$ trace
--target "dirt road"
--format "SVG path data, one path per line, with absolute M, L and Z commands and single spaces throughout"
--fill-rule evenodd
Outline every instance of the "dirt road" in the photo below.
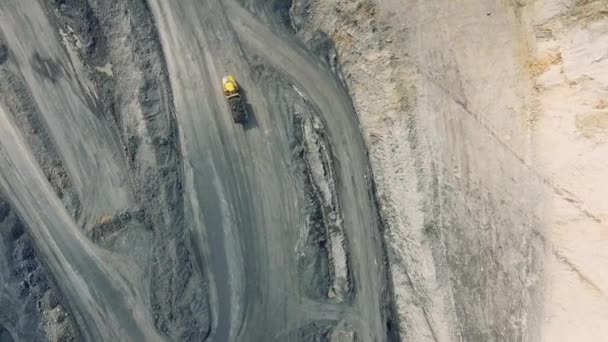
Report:
M 386 332 L 382 322 L 383 268 L 377 221 L 369 195 L 365 152 L 350 103 L 342 87 L 327 69 L 292 40 L 279 36 L 236 3 L 212 1 L 173 4 L 159 1 L 150 3 L 159 28 L 174 92 L 178 119 L 181 125 L 185 160 L 192 169 L 187 177 L 192 177 L 191 203 L 195 217 L 199 216 L 201 240 L 215 242 L 200 247 L 201 252 L 207 250 L 212 261 L 210 271 L 217 289 L 217 308 L 214 335 L 218 340 L 238 338 L 243 340 L 263 338 L 268 331 L 274 331 L 277 337 L 295 330 L 320 316 L 326 319 L 342 320 L 342 312 L 354 311 L 351 321 L 359 334 L 381 341 Z M 276 87 L 298 87 L 307 99 L 316 104 L 328 127 L 328 135 L 340 166 L 337 171 L 341 183 L 338 189 L 342 202 L 357 284 L 353 306 L 318 303 L 308 306 L 299 293 L 297 262 L 293 250 L 297 243 L 302 208 L 301 187 L 294 178 L 289 138 L 293 113 L 281 111 L 282 106 L 289 108 L 291 97 L 273 99 L 259 87 L 260 81 L 251 67 L 281 73 L 286 77 Z M 242 128 L 231 123 L 219 85 L 222 75 L 233 72 L 246 91 L 253 121 Z M 276 320 L 276 312 L 282 312 L 282 319 Z M 251 65 L 255 58 L 259 64 Z
M 380 341 L 395 338 L 390 321 L 390 297 L 385 257 L 366 151 L 350 100 L 336 73 L 291 36 L 271 9 L 254 1 L 243 4 L 230 1 L 149 1 L 137 5 L 121 1 L 111 8 L 95 1 L 75 4 L 10 1 L 0 6 L 0 30 L 10 55 L 1 72 L 13 72 L 36 108 L 27 119 L 42 123 L 39 131 L 26 131 L 7 96 L 0 105 L 0 184 L 2 193 L 23 220 L 40 259 L 55 282 L 84 340 L 144 341 L 206 338 L 210 341 L 304 340 L 313 336 Z M 221 90 L 221 76 L 232 73 L 243 87 L 250 118 L 244 125 L 234 125 Z M 69 182 L 55 186 L 41 160 L 52 151 Z M 138 63 L 139 45 L 138 34 L 156 43 L 163 54 L 149 62 Z M 65 184 L 70 184 L 81 205 L 77 211 L 61 195 L 69 190 Z M 42 132 L 49 137 L 46 150 L 32 145 Z M 162 138 L 154 137 L 157 117 L 166 121 L 159 129 L 169 132 Z M 147 36 L 133 27 L 147 27 L 158 35 Z M 137 242 L 141 249 L 134 252 L 121 247 Z M 160 76 L 151 82 L 144 77 L 152 71 Z M 194 323 L 186 319 L 192 315 L 204 317 Z M 162 100 L 150 99 L 151 88 Z M 14 338 L 22 333 L 7 328 Z

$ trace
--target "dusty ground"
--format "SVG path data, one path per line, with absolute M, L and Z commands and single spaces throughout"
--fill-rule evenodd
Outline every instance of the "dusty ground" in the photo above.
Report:
M 602 270 L 608 268 L 605 201 L 608 129 L 608 4 L 602 0 L 458 0 L 303 0 L 285 1 L 5 0 L 0 7 L 0 341 L 164 341 L 573 341 L 598 341 L 608 334 L 608 279 Z M 232 72 L 240 82 L 250 119 L 242 126 L 233 124 L 220 87 L 221 76 Z
M 367 153 L 348 94 L 336 75 L 288 31 L 281 8 L 272 8 L 262 1 L 193 1 L 11 0 L 0 5 L 0 188 L 8 221 L 2 220 L 3 231 L 21 227 L 24 233 L 1 235 L 2 269 L 7 276 L 0 298 L 21 294 L 0 309 L 0 333 L 18 340 L 160 341 L 363 340 L 396 340 L 396 335 L 387 265 Z M 239 79 L 250 118 L 244 125 L 234 125 L 219 80 L 228 72 Z M 314 52 L 325 51 L 326 38 Z
M 512 340 L 546 341 L 601 340 L 608 315 L 603 268 L 607 268 L 603 179 L 606 169 L 606 61 L 606 3 L 602 1 L 390 1 L 296 1 L 291 13 L 299 36 L 310 43 L 322 32 L 334 39 L 345 81 L 352 96 L 368 146 L 383 214 L 388 224 L 386 236 L 402 337 L 408 340 L 463 340 L 467 341 Z

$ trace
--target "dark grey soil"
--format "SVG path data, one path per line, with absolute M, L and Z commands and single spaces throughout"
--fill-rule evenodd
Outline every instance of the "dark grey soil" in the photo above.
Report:
M 128 187 L 134 198 L 128 207 L 96 217 L 86 217 L 87 206 L 77 192 L 48 132 L 48 128 L 18 68 L 10 63 L 11 51 L 0 41 L 0 103 L 12 116 L 55 192 L 84 233 L 96 247 L 133 261 L 143 272 L 144 284 L 138 284 L 140 293 L 144 293 L 157 331 L 169 341 L 205 341 L 211 332 L 209 282 L 205 275 L 204 260 L 196 261 L 190 241 L 192 228 L 184 216 L 183 163 L 172 93 L 164 59 L 152 15 L 145 0 L 48 0 L 44 2 L 46 13 L 57 29 L 57 36 L 66 39 L 65 54 L 75 53 L 82 63 L 86 79 L 90 81 L 96 95 L 85 95 L 88 106 L 122 148 L 122 158 L 128 174 Z M 302 118 L 323 117 L 317 108 L 290 86 L 293 82 L 259 61 L 250 61 L 255 65 L 252 76 L 267 99 L 272 113 L 283 113 L 291 119 L 278 121 L 286 125 L 295 181 L 303 190 L 302 225 L 294 228 L 301 238 L 295 252 L 298 256 L 299 295 L 313 302 L 336 304 L 328 297 L 335 280 L 330 244 L 332 232 L 338 231 L 342 216 L 339 194 L 332 184 L 337 181 L 334 174 L 337 161 L 333 155 L 323 125 L 315 133 L 323 146 L 322 166 L 324 182 L 328 182 L 332 200 L 328 203 L 322 195 L 318 178 L 313 177 L 313 167 L 305 155 L 307 145 Z M 11 301 L 0 303 L 0 342 L 11 332 L 21 340 L 77 341 L 81 338 L 77 326 L 87 326 L 69 314 L 69 305 L 44 269 L 44 262 L 36 257 L 36 245 L 27 234 L 37 227 L 24 227 L 7 199 L 0 203 L 0 265 Z M 287 334 L 283 340 L 314 341 L 329 341 L 333 330 L 345 328 L 342 321 L 319 319 Z M 333 71 L 340 76 L 332 41 L 319 32 L 307 45 Z M 36 72 L 54 82 L 66 76 L 66 67 L 57 61 L 46 59 L 36 54 L 30 60 Z M 290 6 L 273 2 L 274 12 L 286 28 L 297 29 L 298 24 L 291 25 Z M 357 276 L 346 266 L 343 279 L 348 283 L 343 294 L 345 307 L 356 294 L 353 285 Z M 255 117 L 250 117 L 244 128 L 254 128 Z M 345 259 L 349 260 L 347 243 L 344 238 Z M 76 81 L 74 87 L 84 87 Z
M 200 270 L 193 266 L 193 257 L 185 237 L 189 227 L 185 226 L 182 190 L 182 163 L 171 92 L 163 58 L 151 14 L 144 0 L 110 2 L 109 1 L 51 1 L 50 7 L 58 26 L 66 32 L 72 30 L 84 46 L 79 52 L 92 80 L 99 90 L 99 101 L 94 104 L 97 113 L 116 129 L 124 147 L 124 158 L 131 171 L 130 176 L 138 203 L 136 208 L 127 208 L 113 217 L 111 221 L 93 226 L 90 234 L 94 241 L 116 238 L 120 231 L 136 225 L 152 231 L 153 237 L 148 256 L 139 258 L 147 261 L 150 273 L 150 294 L 151 308 L 157 329 L 172 340 L 189 341 L 202 341 L 209 332 L 209 322 L 206 283 Z M 112 77 L 95 69 L 108 64 L 112 66 Z M 147 134 L 142 133 L 141 124 L 146 128 Z M 152 159 L 146 151 L 153 151 Z M 106 240 L 105 247 L 112 248 Z M 133 74 L 142 75 L 138 79 Z
M 0 342 L 13 342 L 14 340 L 8 331 L 6 330 L 2 327 L 0 327 Z
M 119 1 L 49 0 L 46 4 L 49 16 L 72 43 L 80 42 L 82 48 L 76 51 L 82 60 L 89 78 L 97 89 L 98 99 L 87 99 L 91 109 L 113 129 L 124 147 L 124 159 L 130 170 L 130 177 L 138 204 L 119 213 L 110 213 L 110 219 L 100 218 L 83 226 L 91 240 L 110 250 L 120 248 L 114 243 L 118 238 L 129 239 L 129 230 L 147 230 L 153 234 L 146 251 L 137 251 L 133 258 L 154 277 L 149 278 L 150 303 L 157 329 L 172 340 L 189 341 L 202 341 L 209 333 L 209 321 L 206 283 L 200 270 L 194 267 L 193 259 L 185 236 L 189 228 L 184 223 L 180 150 L 171 93 L 162 55 L 153 23 L 145 1 Z M 14 117 L 54 190 L 75 219 L 79 219 L 81 205 L 78 196 L 46 130 L 46 126 L 21 76 L 2 64 L 10 57 L 10 52 L 0 38 L 0 101 Z M 13 220 L 1 231 L 9 233 L 1 238 L 8 250 L 13 250 L 7 263 L 13 268 L 12 279 L 26 311 L 22 312 L 34 329 L 29 329 L 29 334 L 37 334 L 35 340 L 47 339 L 66 340 L 66 336 L 76 336 L 71 320 L 61 319 L 67 323 L 65 336 L 43 337 L 45 333 L 42 311 L 56 308 L 62 297 L 53 291 L 42 267 L 35 257 L 34 247 L 19 220 L 10 215 L 10 208 L 6 202 L 0 202 L 0 217 Z M 37 70 L 53 75 L 63 73 L 53 62 L 34 57 L 33 63 L 40 66 Z M 113 67 L 113 77 L 96 70 L 108 63 Z M 144 135 L 139 127 L 142 122 L 137 113 L 128 109 L 135 107 L 143 114 L 143 123 L 148 134 Z M 141 78 L 133 79 L 134 72 L 140 74 Z M 7 316 L 20 314 L 16 309 Z
M 0 250 L 3 254 L 0 258 L 0 281 L 4 287 L 3 292 L 6 296 L 0 297 L 0 327 L 4 326 L 9 327 L 12 332 L 19 340 L 30 341 L 38 340 L 75 341 L 79 335 L 75 325 L 61 302 L 61 294 L 54 290 L 55 286 L 37 257 L 35 248 L 29 235 L 25 233 L 25 228 L 17 215 L 5 200 L 0 197 Z M 10 336 L 6 330 L 0 329 L 0 336 L 10 342 Z
M 313 187 L 304 156 L 304 141 L 300 115 L 304 112 L 309 113 L 313 110 L 292 88 L 276 86 L 290 82 L 279 74 L 265 66 L 259 65 L 254 68 L 254 78 L 270 98 L 277 99 L 271 105 L 277 106 L 277 112 L 287 113 L 292 119 L 292 126 L 288 131 L 292 135 L 288 138 L 291 142 L 290 147 L 295 168 L 293 172 L 304 185 L 306 206 L 303 211 L 306 218 L 305 223 L 298 229 L 304 230 L 303 241 L 299 241 L 299 271 L 302 289 L 305 295 L 313 299 L 326 300 L 330 286 L 329 257 L 327 248 L 327 229 L 322 210 L 322 203 Z

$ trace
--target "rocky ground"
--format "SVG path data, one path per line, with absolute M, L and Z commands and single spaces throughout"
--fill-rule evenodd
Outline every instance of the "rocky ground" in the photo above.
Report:
M 0 65 L 2 76 L 0 98 L 27 138 L 30 146 L 54 190 L 88 237 L 99 246 L 129 258 L 149 277 L 150 305 L 156 329 L 176 340 L 202 340 L 208 333 L 208 314 L 205 283 L 198 269 L 194 268 L 192 255 L 187 247 L 181 191 L 181 163 L 175 123 L 172 115 L 173 107 L 160 50 L 151 17 L 144 2 L 70 1 L 42 1 L 49 20 L 53 21 L 59 38 L 83 86 L 90 91 L 86 102 L 99 123 L 113 132 L 111 136 L 124 148 L 114 157 L 125 161 L 130 194 L 127 206 L 115 211 L 101 204 L 81 206 L 88 195 L 73 185 L 56 150 L 57 144 L 49 138 L 48 129 L 23 78 L 13 64 L 17 56 L 4 56 L 5 65 Z M 12 267 L 18 267 L 14 272 L 16 286 L 40 312 L 39 323 L 30 318 L 21 318 L 23 326 L 12 327 L 19 340 L 30 340 L 29 335 L 36 336 L 33 340 L 47 339 L 54 341 L 80 340 L 72 320 L 55 298 L 59 295 L 47 284 L 46 276 L 36 257 L 30 238 L 15 215 L 10 214 L 5 225 L 20 227 L 20 232 L 3 236 L 8 251 L 14 248 Z M 63 74 L 62 70 L 53 71 L 53 64 L 40 58 L 40 72 Z M 21 262 L 32 264 L 22 272 Z M 6 202 L 2 202 L 3 208 L 12 213 Z M 200 286 L 191 286 L 194 281 Z
M 148 1 L 55 0 L 26 2 L 12 1 L 0 5 L 0 42 L 0 144 L 2 204 L 2 270 L 5 275 L 0 320 L 0 337 L 20 340 L 173 340 L 177 341 L 228 340 L 379 340 L 396 338 L 386 264 L 367 157 L 349 98 L 334 76 L 287 31 L 288 20 L 275 27 L 234 4 L 192 2 L 187 5 Z M 243 126 L 225 123 L 226 114 L 215 69 L 230 67 L 238 76 L 250 118 Z M 283 61 L 238 41 L 232 23 L 225 20 L 228 9 L 254 27 L 257 35 L 280 41 L 284 52 L 296 58 Z M 331 51 L 327 37 L 319 37 L 310 47 L 325 60 Z M 276 21 L 280 11 L 274 9 L 256 15 Z M 248 27 L 239 27 L 239 37 L 249 35 Z
M 606 209 L 608 120 L 608 4 L 603 0 L 425 0 L 334 0 L 165 2 L 161 1 L 47 0 L 28 2 L 9 0 L 0 4 L 0 298 L 0 341 L 160 340 L 431 341 L 600 341 L 608 332 Z M 227 70 L 238 74 L 250 119 L 241 129 L 226 117 L 216 78 Z
M 24 226 L 15 212 L 6 201 L 0 198 L 0 239 L 2 243 L 0 247 L 0 266 L 2 270 L 1 280 L 4 289 L 0 298 L 0 320 L 3 326 L 0 330 L 0 341 L 11 341 L 14 337 L 16 341 L 50 340 L 55 341 L 78 341 L 79 334 L 69 313 L 62 304 L 63 300 L 46 271 L 38 258 L 30 237 L 25 231 Z M 13 338 L 8 332 L 13 332 Z

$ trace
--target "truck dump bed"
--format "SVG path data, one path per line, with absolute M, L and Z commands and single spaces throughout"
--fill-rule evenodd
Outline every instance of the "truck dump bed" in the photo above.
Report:
M 242 98 L 239 94 L 235 94 L 227 98 L 228 103 L 235 123 L 244 123 L 247 117 L 246 112 Z

